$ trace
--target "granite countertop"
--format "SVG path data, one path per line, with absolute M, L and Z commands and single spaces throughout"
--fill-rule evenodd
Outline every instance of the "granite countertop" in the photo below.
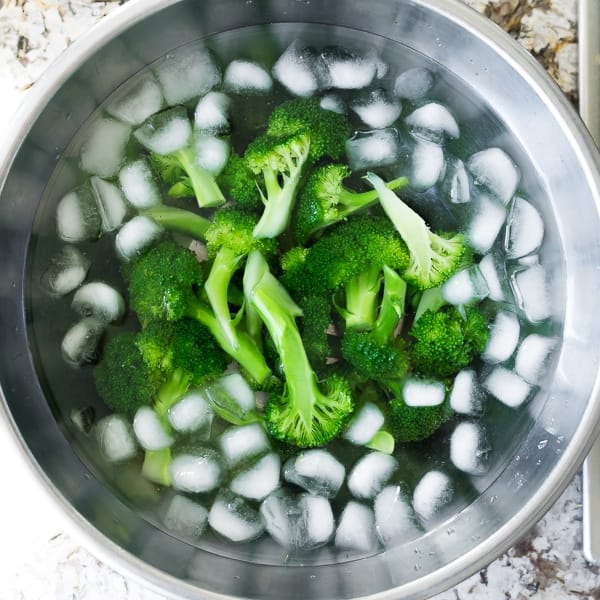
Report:
M 3 540 L 0 546 L 0 600 L 161 600 L 161 596 L 111 570 L 82 547 L 68 533 L 68 525 L 54 507 L 45 505 L 36 487 L 26 474 L 13 473 L 15 483 L 9 492 L 4 490 L 0 522 Z M 484 599 L 600 599 L 600 569 L 586 563 L 581 552 L 582 519 L 581 478 L 578 474 L 555 505 L 523 540 L 487 567 L 451 590 L 437 596 L 437 600 Z M 8 119 L 27 89 L 32 86 L 50 62 L 72 42 L 88 31 L 90 26 L 123 3 L 119 0 L 96 2 L 85 0 L 0 0 L 0 132 L 2 119 Z M 576 0 L 463 0 L 500 25 L 537 57 L 573 103 L 577 103 L 577 63 Z M 11 448 L 5 436 L 0 435 L 0 455 L 9 466 Z

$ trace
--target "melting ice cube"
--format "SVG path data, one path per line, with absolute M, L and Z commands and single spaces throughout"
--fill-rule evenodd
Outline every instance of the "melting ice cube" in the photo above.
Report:
M 173 437 L 169 434 L 155 411 L 150 406 L 142 406 L 136 412 L 133 422 L 133 428 L 137 439 L 139 443 L 144 449 L 152 451 L 162 450 L 172 445 L 174 441 Z
M 269 451 L 270 447 L 269 441 L 265 432 L 261 425 L 257 423 L 229 428 L 220 436 L 219 445 L 224 459 L 229 466 L 233 467 L 244 461 L 252 459 Z
M 505 361 L 512 356 L 519 342 L 520 330 L 520 326 L 518 318 L 513 312 L 505 311 L 500 311 L 496 315 L 494 320 L 490 328 L 490 335 L 482 356 L 485 361 L 489 363 L 499 363 Z
M 419 532 L 412 507 L 405 490 L 400 486 L 387 486 L 375 497 L 374 509 L 377 534 L 382 543 L 387 546 L 396 541 L 407 541 L 417 536 Z
M 137 453 L 137 447 L 132 428 L 126 418 L 120 415 L 113 414 L 103 418 L 96 424 L 95 431 L 95 436 L 98 441 L 100 450 L 106 460 L 117 463 L 126 461 L 132 459 Z
M 504 404 L 512 408 L 517 407 L 524 403 L 529 397 L 533 387 L 513 371 L 503 367 L 496 367 L 486 378 L 483 383 L 486 390 Z
M 519 258 L 533 253 L 537 251 L 541 245 L 544 234 L 544 224 L 541 216 L 537 209 L 529 202 L 522 198 L 517 196 L 515 198 L 507 219 L 507 225 L 505 239 L 505 247 L 508 258 Z
M 359 460 L 350 471 L 347 482 L 348 488 L 354 497 L 361 499 L 369 499 L 373 498 L 382 490 L 398 467 L 398 463 L 393 456 L 379 452 L 370 452 Z
M 414 378 L 409 378 L 404 383 L 402 391 L 403 399 L 408 406 L 415 407 L 436 406 L 443 403 L 445 396 L 445 387 L 443 382 L 423 380 Z
M 538 383 L 546 371 L 552 352 L 557 344 L 557 339 L 535 333 L 532 333 L 522 340 L 516 355 L 515 362 L 515 372 L 528 382 L 534 384 Z
M 111 118 L 100 118 L 91 125 L 80 151 L 80 160 L 82 169 L 87 172 L 105 178 L 110 178 L 117 174 L 125 156 L 125 148 L 130 136 L 131 128 L 127 125 Z
M 433 470 L 426 473 L 417 484 L 414 489 L 412 502 L 415 512 L 424 519 L 430 519 L 436 515 L 444 505 L 448 503 L 452 500 L 454 493 L 452 483 L 448 475 L 440 471 Z
M 191 540 L 196 540 L 204 533 L 208 518 L 208 512 L 205 507 L 188 497 L 177 494 L 171 498 L 164 512 L 163 523 L 168 530 L 173 533 Z
M 137 78 L 135 82 L 129 85 L 120 92 L 107 104 L 106 109 L 109 114 L 126 123 L 132 125 L 138 125 L 145 121 L 148 117 L 162 109 L 164 105 L 163 95 L 159 86 L 150 74 L 146 74 L 140 78 Z
M 115 244 L 118 255 L 125 260 L 131 260 L 137 256 L 140 252 L 160 237 L 163 233 L 163 229 L 155 221 L 148 217 L 142 216 L 136 216 L 124 225 L 119 231 L 115 240 Z
M 320 84 L 316 64 L 316 58 L 313 52 L 308 49 L 300 47 L 297 43 L 293 43 L 287 48 L 275 63 L 272 70 L 273 77 L 277 80 L 294 95 L 299 96 L 306 97 L 314 95 L 318 91 Z
M 303 488 L 311 494 L 332 498 L 336 496 L 345 478 L 345 467 L 328 451 L 321 449 L 313 449 L 304 451 L 288 460 L 284 466 L 284 479 Z
M 346 114 L 346 108 L 344 102 L 340 96 L 334 93 L 330 93 L 323 96 L 320 101 L 320 107 L 327 110 L 341 114 Z
M 358 89 L 366 87 L 371 84 L 377 73 L 377 69 L 379 61 L 378 57 L 375 51 L 371 51 L 362 53 L 349 49 L 337 46 L 331 46 L 323 50 L 321 54 L 322 59 L 327 68 L 330 86 L 339 89 Z
M 120 189 L 115 185 L 96 176 L 90 177 L 90 182 L 96 201 L 99 215 L 101 220 L 103 232 L 110 232 L 119 228 L 127 216 L 128 208 Z
M 486 194 L 480 193 L 473 201 L 473 213 L 467 228 L 466 234 L 469 245 L 477 252 L 483 254 L 487 253 L 494 243 L 506 220 L 506 208 L 498 201 Z
M 279 456 L 275 453 L 270 453 L 257 460 L 255 463 L 239 472 L 231 479 L 229 486 L 232 492 L 251 500 L 261 501 L 279 487 L 280 483 L 280 476 L 281 462 Z
M 410 187 L 416 190 L 423 191 L 429 189 L 444 177 L 446 163 L 442 147 L 435 143 L 424 140 L 417 140 L 415 144 L 412 146 L 410 166 L 408 175 Z
M 174 489 L 190 493 L 204 493 L 212 491 L 218 487 L 223 477 L 223 470 L 218 453 L 213 449 L 200 447 L 174 455 L 169 467 L 169 473 Z
M 238 543 L 251 541 L 259 537 L 264 531 L 264 521 L 259 512 L 243 498 L 225 490 L 221 490 L 212 505 L 209 514 L 208 520 L 212 529 L 225 538 Z
M 393 128 L 384 129 L 365 132 L 358 132 L 346 142 L 346 151 L 349 163 L 353 170 L 363 170 L 368 168 L 372 168 L 391 165 L 397 162 L 400 156 L 400 138 L 397 130 Z
M 477 415 L 482 411 L 483 397 L 483 393 L 479 385 L 476 372 L 472 369 L 462 369 L 455 377 L 450 395 L 450 405 L 453 410 L 459 414 L 472 415 Z
M 378 545 L 377 536 L 375 526 L 375 519 L 373 511 L 368 507 L 360 503 L 351 500 L 346 505 L 341 515 L 335 536 L 335 544 L 337 548 L 356 550 L 362 552 L 370 552 L 376 549 Z
M 62 240 L 69 242 L 79 242 L 97 238 L 101 229 L 101 220 L 93 194 L 90 187 L 86 185 L 82 185 L 66 194 L 59 202 L 56 209 L 56 215 L 57 233 Z
M 397 100 L 390 98 L 384 90 L 377 89 L 369 92 L 351 105 L 352 109 L 367 126 L 374 129 L 382 129 L 390 126 L 399 118 L 402 108 L 401 103 Z
M 225 88 L 235 93 L 265 93 L 271 90 L 273 83 L 270 74 L 259 64 L 254 62 L 243 60 L 234 60 L 228 66 L 224 75 L 224 84 Z
M 94 317 L 85 317 L 69 328 L 62 340 L 61 347 L 63 357 L 70 363 L 78 366 L 96 361 L 97 356 L 97 349 L 105 330 L 106 324 L 105 322 Z
M 209 52 L 202 45 L 194 44 L 181 47 L 169 53 L 154 67 L 154 71 L 168 105 L 172 106 L 184 103 L 192 99 L 205 94 L 221 81 L 220 73 Z
M 192 127 L 184 107 L 175 107 L 152 116 L 133 132 L 134 137 L 145 147 L 152 152 L 162 155 L 168 155 L 184 147 L 188 142 L 192 133 Z
M 443 284 L 441 289 L 443 298 L 450 304 L 460 306 L 478 302 L 488 296 L 489 290 L 486 282 L 477 265 L 473 265 L 459 271 L 452 276 Z
M 356 415 L 355 414 L 343 434 L 343 438 L 357 445 L 366 445 L 383 425 L 385 418 L 382 412 L 378 406 L 371 402 L 367 402 L 361 408 Z
M 197 164 L 202 168 L 214 176 L 217 176 L 224 168 L 229 158 L 230 150 L 230 145 L 228 140 L 210 135 L 196 135 L 194 139 L 194 146 Z
M 73 298 L 71 306 L 73 310 L 82 316 L 91 316 L 103 321 L 110 322 L 116 321 L 124 317 L 126 305 L 122 295 L 113 287 L 103 282 L 91 282 L 84 285 L 78 289 Z
M 484 429 L 479 423 L 469 421 L 465 421 L 456 426 L 450 438 L 450 458 L 455 467 L 462 471 L 472 475 L 481 475 L 487 471 L 487 459 L 489 455 L 490 449 Z
M 475 184 L 484 188 L 491 194 L 497 198 L 505 205 L 510 201 L 517 189 L 520 179 L 520 171 L 511 158 L 506 152 L 499 148 L 494 147 L 483 150 L 472 155 L 467 162 L 467 167 L 473 176 Z
M 122 190 L 127 200 L 131 205 L 139 210 L 143 210 L 157 205 L 161 203 L 161 193 L 153 177 L 152 171 L 147 161 L 143 159 L 139 159 L 124 166 L 119 173 L 119 181 Z
M 444 178 L 442 184 L 442 191 L 448 199 L 451 204 L 462 204 L 470 201 L 471 197 L 471 178 L 462 160 L 452 157 L 446 157 L 446 169 Z
M 414 136 L 436 143 L 441 143 L 447 138 L 458 138 L 460 134 L 459 128 L 455 118 L 447 107 L 437 102 L 430 102 L 416 109 L 406 117 L 405 121 Z
M 510 289 L 504 261 L 502 256 L 495 252 L 484 255 L 479 264 L 479 270 L 487 285 L 489 292 L 489 298 L 496 302 L 504 302 L 510 295 Z
M 223 133 L 229 130 L 229 112 L 231 101 L 227 95 L 221 92 L 212 91 L 200 98 L 195 110 L 194 118 L 197 129 L 208 132 L 217 133 Z
M 415 67 L 407 70 L 400 74 L 396 79 L 394 87 L 394 92 L 398 97 L 410 100 L 416 100 L 425 96 L 433 86 L 434 80 L 433 74 L 427 68 Z
M 194 433 L 195 439 L 201 439 L 205 440 L 209 438 L 214 413 L 209 403 L 203 394 L 198 391 L 190 391 L 174 405 L 169 410 L 167 415 L 170 424 L 176 431 L 184 433 Z
M 80 250 L 71 245 L 65 245 L 51 258 L 49 266 L 44 272 L 41 278 L 42 287 L 54 296 L 62 296 L 69 293 L 81 285 L 86 278 L 91 262 Z
M 512 273 L 510 280 L 511 286 L 516 300 L 519 307 L 523 312 L 524 316 L 531 322 L 540 322 L 550 317 L 552 313 L 552 300 L 550 295 L 549 284 L 546 269 L 540 264 L 535 264 L 523 269 L 519 269 Z

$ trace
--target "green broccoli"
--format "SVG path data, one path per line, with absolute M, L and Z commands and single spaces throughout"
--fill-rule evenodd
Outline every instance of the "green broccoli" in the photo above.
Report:
M 413 325 L 410 331 L 410 335 L 414 340 L 411 351 L 411 355 L 414 368 L 422 374 L 435 377 L 447 377 L 453 375 L 471 363 L 475 356 L 483 351 L 489 337 L 489 320 L 478 307 L 467 307 L 463 309 L 464 315 L 454 306 L 442 306 L 438 311 L 427 310 L 421 314 L 419 319 Z
M 200 215 L 189 210 L 162 204 L 140 211 L 140 215 L 148 217 L 152 219 L 159 225 L 170 231 L 178 231 L 186 234 L 200 241 L 204 241 L 207 230 L 211 223 L 210 220 Z
M 255 250 L 249 256 L 247 269 L 252 279 L 247 288 L 250 292 L 248 300 L 255 308 L 263 321 L 277 350 L 286 379 L 283 391 L 279 394 L 270 394 L 265 407 L 265 421 L 268 431 L 277 439 L 301 447 L 319 446 L 328 442 L 338 435 L 353 410 L 354 404 L 350 388 L 346 380 L 338 375 L 328 377 L 322 391 L 309 361 L 295 319 L 301 315 L 301 310 L 278 280 L 274 277 L 261 253 Z
M 217 178 L 217 181 L 224 194 L 233 200 L 238 208 L 249 211 L 257 212 L 261 212 L 264 207 L 254 173 L 250 169 L 246 160 L 238 154 L 232 152 L 224 169 Z
M 151 322 L 159 320 L 174 321 L 187 317 L 197 320 L 207 327 L 224 351 L 246 369 L 255 381 L 262 382 L 270 377 L 271 372 L 254 340 L 241 325 L 233 323 L 226 330 L 209 304 L 200 299 L 199 294 L 204 282 L 204 276 L 202 266 L 191 251 L 181 247 L 172 240 L 164 240 L 151 248 L 128 267 L 127 275 L 129 286 L 130 305 L 144 327 Z
M 417 442 L 426 439 L 432 435 L 445 423 L 454 415 L 447 399 L 441 404 L 436 406 L 415 407 L 407 405 L 400 394 L 393 397 L 390 401 L 391 424 L 395 439 L 398 443 Z
M 407 282 L 422 290 L 440 285 L 456 272 L 466 251 L 466 244 L 463 234 L 434 234 L 427 225 L 423 218 L 402 201 L 394 192 L 386 187 L 384 181 L 373 173 L 368 173 L 365 178 L 372 185 L 379 195 L 379 201 L 384 211 L 398 232 L 407 244 L 410 254 L 410 263 L 402 275 Z
M 361 193 L 345 188 L 342 181 L 350 176 L 351 172 L 348 166 L 341 164 L 327 164 L 317 168 L 312 172 L 303 188 L 298 200 L 294 221 L 294 234 L 298 243 L 305 244 L 317 232 L 324 228 L 342 220 L 362 209 L 375 204 L 378 200 L 377 190 L 371 190 Z M 403 177 L 392 180 L 386 184 L 389 189 L 397 189 L 408 184 L 408 178 Z

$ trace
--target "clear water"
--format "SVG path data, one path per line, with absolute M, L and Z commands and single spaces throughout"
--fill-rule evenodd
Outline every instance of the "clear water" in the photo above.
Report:
M 48 185 L 36 219 L 30 250 L 30 299 L 31 335 L 40 378 L 57 418 L 75 447 L 92 472 L 160 528 L 164 492 L 139 476 L 141 461 L 121 466 L 109 466 L 99 457 L 95 440 L 74 426 L 72 412 L 86 409 L 98 419 L 107 412 L 94 387 L 91 367 L 72 368 L 61 357 L 60 346 L 63 335 L 76 318 L 70 307 L 71 295 L 61 298 L 49 298 L 40 283 L 50 258 L 64 245 L 56 234 L 55 217 L 56 205 L 66 192 L 85 181 L 87 177 L 79 167 L 79 152 L 91 125 L 104 114 L 101 106 L 73 139 L 68 149 L 60 159 Z M 318 48 L 333 43 L 363 51 L 375 47 L 383 61 L 390 66 L 389 73 L 378 85 L 390 84 L 398 74 L 411 67 L 424 66 L 436 74 L 435 85 L 427 96 L 448 106 L 461 126 L 461 138 L 448 144 L 447 152 L 465 161 L 473 152 L 500 143 L 519 166 L 522 174 L 519 192 L 534 203 L 542 194 L 534 168 L 494 115 L 491 107 L 471 89 L 435 64 L 402 45 L 374 35 L 341 28 L 296 24 L 279 24 L 268 27 L 250 27 L 218 34 L 202 42 L 213 51 L 222 69 L 235 57 L 254 60 L 269 68 L 293 39 Z M 535 418 L 537 397 L 543 402 L 543 383 L 540 394 L 527 405 L 512 409 L 492 399 L 487 399 L 481 421 L 486 426 L 492 451 L 488 473 L 475 479 L 455 469 L 449 460 L 448 438 L 453 426 L 451 421 L 426 442 L 407 445 L 399 444 L 395 453 L 401 465 L 401 472 L 395 479 L 404 481 L 411 490 L 427 470 L 438 469 L 450 473 L 455 489 L 454 499 L 428 526 L 438 527 L 471 502 L 493 481 L 512 457 Z M 324 563 L 355 558 L 355 554 L 324 549 L 307 557 L 286 557 L 278 546 L 264 538 L 248 546 L 225 542 L 207 531 L 196 545 L 219 554 L 264 563 Z M 235 146 L 238 151 L 263 128 L 271 109 L 288 95 L 279 85 L 270 97 L 232 95 L 231 115 Z M 92 262 L 87 281 L 101 280 L 124 292 L 119 262 L 114 252 L 114 234 L 104 234 L 98 240 L 77 245 Z M 408 199 L 430 223 L 433 229 L 457 228 L 466 215 L 463 210 L 440 201 L 440 189 L 439 185 L 424 192 L 411 192 Z M 349 468 L 365 450 L 334 441 L 331 450 Z M 401 159 L 394 166 L 381 170 L 384 176 L 403 174 L 409 159 L 408 145 L 404 144 Z M 535 328 L 523 322 L 523 329 L 556 335 L 558 327 L 549 321 Z M 332 502 L 335 514 L 339 514 L 349 496 L 345 488 Z M 134 326 L 129 316 L 124 323 L 109 327 L 108 335 L 123 327 Z M 127 149 L 128 156 L 135 156 L 139 149 L 132 142 Z M 553 223 L 545 223 L 546 235 L 552 235 Z M 400 126 L 401 139 L 409 140 L 408 132 Z M 404 102 L 403 116 L 411 111 L 410 103 Z M 356 129 L 365 129 L 354 115 Z M 347 100 L 353 92 L 341 92 Z

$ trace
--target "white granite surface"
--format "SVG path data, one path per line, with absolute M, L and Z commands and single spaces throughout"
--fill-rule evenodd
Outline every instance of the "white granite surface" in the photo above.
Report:
M 0 423 L 0 453 L 12 483 L 9 491 L 3 490 L 0 506 L 0 600 L 161 600 L 161 596 L 116 573 L 96 559 L 68 534 L 69 524 L 44 498 L 36 483 L 30 479 Z M 498 600 L 564 600 L 569 599 L 590 600 L 600 598 L 600 576 L 598 568 L 587 565 L 581 554 L 581 479 L 578 475 L 546 516 L 524 540 L 483 570 L 455 588 L 438 596 L 438 600 L 459 600 L 464 598 Z M 118 7 L 119 1 L 95 2 L 87 0 L 0 0 L 0 139 L 3 121 L 8 119 L 22 97 L 53 59 L 74 40 L 85 33 L 94 22 Z M 576 0 L 464 0 L 496 21 L 536 55 L 571 99 L 576 98 Z

